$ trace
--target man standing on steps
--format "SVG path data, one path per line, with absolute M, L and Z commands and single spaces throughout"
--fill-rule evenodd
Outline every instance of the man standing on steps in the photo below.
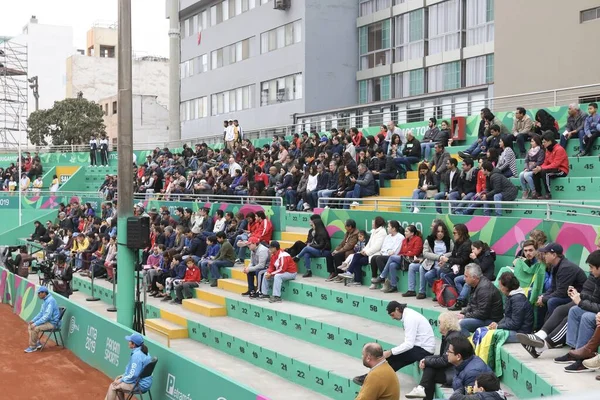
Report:
M 405 342 L 389 350 L 385 350 L 383 354 L 394 371 L 419 361 L 426 357 L 434 354 L 435 348 L 435 340 L 433 330 L 427 319 L 416 311 L 408 308 L 406 304 L 402 304 L 396 301 L 390 301 L 387 306 L 387 311 L 391 318 L 403 323 L 405 334 Z M 354 377 L 353 382 L 362 386 L 365 380 L 368 375 Z
M 371 370 L 355 400 L 397 400 L 400 396 L 400 387 L 397 375 L 385 358 L 383 350 L 380 344 L 376 343 L 368 343 L 363 347 L 362 354 L 363 365 Z

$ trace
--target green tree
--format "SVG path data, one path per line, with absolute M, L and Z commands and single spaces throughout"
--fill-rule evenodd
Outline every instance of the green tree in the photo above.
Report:
M 47 140 L 50 140 L 52 145 L 71 145 L 84 144 L 88 142 L 92 136 L 98 137 L 105 134 L 105 126 L 103 122 L 103 112 L 99 105 L 95 103 L 82 98 L 70 98 L 64 100 L 55 102 L 53 108 L 46 110 L 39 110 L 32 113 L 28 119 L 28 135 L 29 139 L 34 145 L 45 146 L 49 144 Z

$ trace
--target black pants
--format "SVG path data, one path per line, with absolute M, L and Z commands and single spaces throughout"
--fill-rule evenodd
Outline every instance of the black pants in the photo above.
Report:
M 569 310 L 576 305 L 572 302 L 561 305 L 556 308 L 545 322 L 542 328 L 542 330 L 548 334 L 546 340 L 550 347 L 557 347 L 566 343 L 567 326 Z
M 96 151 L 94 150 L 90 150 L 90 165 L 97 165 L 96 156 Z
M 429 352 L 420 347 L 416 346 L 411 349 L 403 353 L 396 355 L 391 355 L 387 360 L 390 365 L 394 371 L 397 371 L 404 367 L 412 364 L 419 361 L 428 356 L 433 354 Z
M 525 143 L 530 140 L 533 135 L 537 135 L 534 133 L 521 133 L 517 134 L 516 139 L 518 146 L 519 150 L 519 154 L 523 159 L 526 154 Z
M 432 400 L 434 397 L 436 384 L 446 384 L 446 369 L 444 368 L 437 369 L 429 367 L 426 367 L 423 371 L 419 385 L 423 387 L 426 395 L 425 400 Z
M 306 243 L 305 243 L 301 241 L 296 241 L 290 248 L 286 249 L 289 255 L 293 257 L 297 256 L 306 246 Z
M 327 266 L 327 270 L 330 274 L 332 273 L 337 274 L 337 269 L 344 261 L 346 257 L 345 256 L 345 252 L 340 252 L 326 258 Z
M 596 131 L 593 131 L 590 137 L 584 136 L 584 141 L 585 147 L 584 151 L 585 155 L 590 155 L 592 151 L 595 140 L 599 137 L 600 137 L 600 132 Z
M 547 194 L 551 194 L 551 189 L 550 180 L 554 178 L 565 177 L 566 175 L 564 172 L 558 169 L 545 169 L 547 170 L 542 170 L 538 173 L 533 175 L 533 179 L 535 187 L 536 192 L 541 196 L 542 181 Z
M 102 149 L 100 152 L 101 158 L 101 165 L 108 165 L 108 152 L 106 149 Z
M 372 277 L 375 278 L 379 276 L 379 272 L 383 270 L 390 256 L 387 256 L 379 255 L 377 256 L 373 256 L 370 263 L 372 272 Z

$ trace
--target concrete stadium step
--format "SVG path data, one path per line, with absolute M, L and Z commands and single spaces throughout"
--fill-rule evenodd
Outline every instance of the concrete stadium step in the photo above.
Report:
M 350 209 L 354 210 L 363 211 L 370 211 L 391 212 L 401 212 L 401 206 L 399 205 L 393 206 L 371 205 L 367 205 L 361 204 L 363 205 L 352 205 L 351 204 Z
M 286 232 L 281 232 L 281 241 L 285 241 L 295 243 L 293 242 L 300 241 L 306 241 L 307 235 L 307 233 L 299 232 L 292 232 L 284 231 Z
M 385 198 L 385 197 L 396 198 L 411 198 L 413 191 L 416 187 L 416 185 L 410 188 L 408 187 L 398 187 L 380 188 L 380 197 Z
M 239 294 L 243 293 L 247 291 L 247 282 L 237 279 L 228 279 L 218 279 L 218 287 L 222 289 L 230 292 Z
M 252 363 L 202 344 L 196 340 L 187 338 L 171 341 L 170 349 L 235 381 L 253 389 L 265 396 L 270 400 L 325 400 L 331 398 L 307 389 L 286 379 L 257 367 Z M 79 291 L 71 295 L 71 300 L 92 309 L 96 313 L 110 320 L 116 321 L 116 313 L 106 312 L 106 304 L 100 302 L 90 303 L 85 301 L 85 295 Z M 158 343 L 166 344 L 165 337 L 148 329 L 145 336 Z
M 186 326 L 182 326 L 174 323 L 162 318 L 152 318 L 150 319 L 146 319 L 145 322 L 146 327 L 156 330 L 165 334 L 171 339 L 181 339 L 188 338 L 188 330 Z
M 309 218 L 311 214 L 306 212 L 286 211 L 285 215 L 286 225 L 289 229 L 291 227 L 298 228 L 308 228 L 308 224 Z
M 209 317 L 221 317 L 227 315 L 227 311 L 224 306 L 205 301 L 200 299 L 193 298 L 191 299 L 185 299 L 181 302 L 184 308 L 196 313 Z
M 390 180 L 390 187 L 393 188 L 409 188 L 412 190 L 416 188 L 418 184 L 418 178 L 416 179 L 396 179 Z

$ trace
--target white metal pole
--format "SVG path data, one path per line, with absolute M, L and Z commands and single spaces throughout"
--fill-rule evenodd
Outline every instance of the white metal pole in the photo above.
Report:
M 19 179 L 17 187 L 18 191 L 18 208 L 19 226 L 23 225 L 22 224 L 22 198 L 21 177 L 22 164 L 21 139 L 22 132 L 21 127 L 21 115 L 19 115 L 18 120 L 18 164 L 17 162 L 18 170 L 18 179 Z

